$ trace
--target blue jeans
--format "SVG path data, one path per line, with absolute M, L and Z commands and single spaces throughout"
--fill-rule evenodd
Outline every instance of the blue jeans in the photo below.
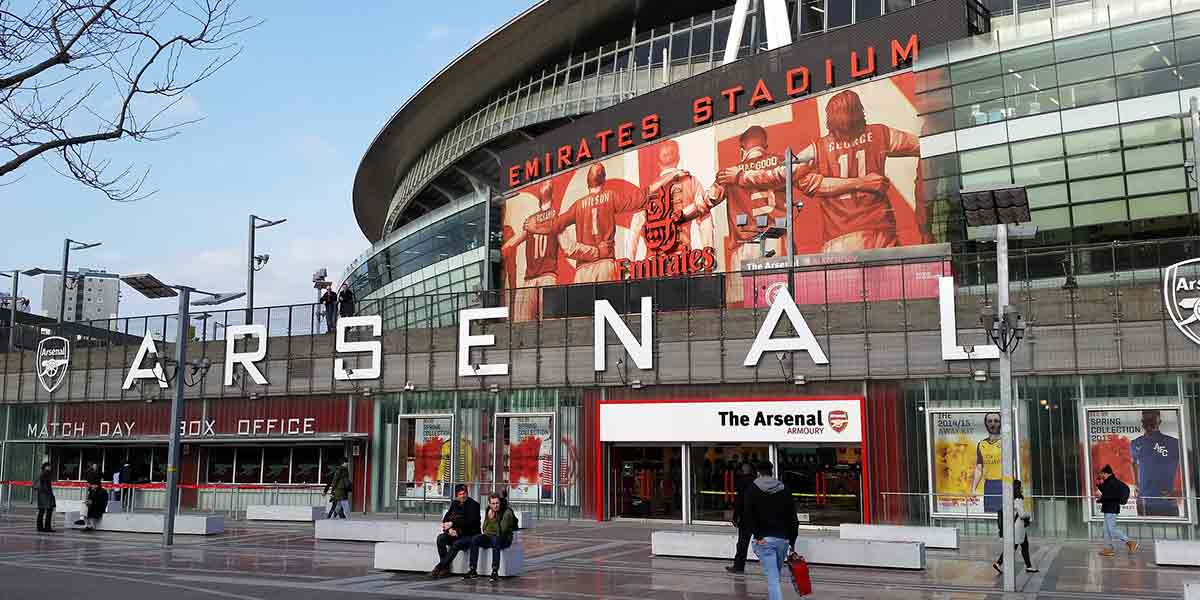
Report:
M 1113 513 L 1104 513 L 1104 536 L 1107 543 L 1112 549 L 1116 550 L 1116 540 L 1120 540 L 1123 543 L 1129 542 L 1129 538 L 1117 526 L 1117 514 Z
M 473 572 L 477 568 L 479 552 L 480 548 L 487 548 L 492 549 L 492 572 L 498 573 L 500 566 L 501 551 L 507 548 L 511 545 L 511 540 L 503 540 L 497 536 L 493 536 L 484 534 L 480 534 L 472 537 L 469 558 L 469 567 Z
M 768 600 L 782 600 L 781 575 L 790 547 L 789 541 L 785 539 L 772 537 L 765 537 L 762 544 L 754 540 L 751 544 L 754 554 L 758 557 L 768 581 Z

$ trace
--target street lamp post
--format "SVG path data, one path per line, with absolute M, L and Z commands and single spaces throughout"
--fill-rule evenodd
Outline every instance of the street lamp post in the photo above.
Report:
M 103 242 L 89 243 L 79 242 L 68 238 L 64 239 L 60 286 L 60 304 L 57 322 L 60 326 L 64 321 L 69 258 L 71 250 L 83 250 L 99 246 Z
M 985 325 L 992 340 L 1000 350 L 1000 396 L 1002 463 L 1002 495 L 1001 518 L 1003 538 L 1003 585 L 1006 592 L 1015 592 L 1014 513 L 1013 488 L 1014 466 L 1013 401 L 1011 371 L 1011 355 L 1024 335 L 1025 322 L 1009 305 L 1008 240 L 1011 233 L 1016 237 L 1033 237 L 1036 233 L 1036 226 L 1011 227 L 1031 220 L 1025 187 L 1007 187 L 998 189 L 964 190 L 960 192 L 961 205 L 967 226 L 993 228 L 997 249 L 997 314 L 989 323 L 985 317 Z
M 221 304 L 242 297 L 244 293 L 215 293 L 202 291 L 188 286 L 166 284 L 148 273 L 121 276 L 122 281 L 146 297 L 152 299 L 178 296 L 177 333 L 174 364 L 174 392 L 170 411 L 168 459 L 166 489 L 166 512 L 163 529 L 163 546 L 173 545 L 174 523 L 179 498 L 178 481 L 181 446 L 179 427 L 182 411 L 185 381 L 182 375 L 187 364 L 185 359 L 188 333 L 190 296 L 192 292 L 204 295 L 210 298 L 196 302 L 196 306 L 211 306 Z
M 14 348 L 15 338 L 17 309 L 18 299 L 20 270 L 13 270 L 9 272 L 0 273 L 0 274 L 12 279 L 10 303 L 10 311 L 8 341 L 6 352 L 13 352 Z
M 245 324 L 253 324 L 254 296 L 254 273 L 264 268 L 269 259 L 269 254 L 255 255 L 255 240 L 256 230 L 271 227 L 286 222 L 287 218 L 274 221 L 269 220 L 250 214 L 248 228 L 246 301 L 246 315 Z

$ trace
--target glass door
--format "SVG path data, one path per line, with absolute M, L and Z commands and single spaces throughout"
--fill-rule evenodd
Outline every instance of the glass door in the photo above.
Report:
M 732 445 L 701 445 L 691 445 L 691 499 L 692 505 L 691 520 L 728 523 L 732 520 L 734 505 L 738 493 L 743 486 L 754 480 L 754 467 L 758 462 L 769 460 L 769 449 L 767 445 L 736 444 Z
M 836 526 L 845 523 L 862 523 L 862 471 L 861 446 L 807 445 L 803 446 L 779 446 L 778 451 L 778 470 L 780 479 L 791 489 L 796 501 L 796 508 L 801 525 L 826 526 Z
M 609 450 L 609 480 L 610 508 L 612 516 L 618 518 L 683 520 L 682 485 L 682 454 L 680 446 L 649 447 L 611 446 Z

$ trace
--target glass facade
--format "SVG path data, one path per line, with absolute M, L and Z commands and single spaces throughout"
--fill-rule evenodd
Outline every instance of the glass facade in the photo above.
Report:
M 1135 22 L 1109 27 L 1103 21 L 1088 32 L 1068 31 L 1032 39 L 1005 39 L 1005 31 L 930 51 L 936 66 L 917 65 L 919 107 L 924 116 L 922 175 L 929 201 L 946 204 L 945 212 L 954 212 L 959 189 L 1011 185 L 1026 185 L 1041 244 L 1094 242 L 1180 235 L 1195 231 L 1195 201 L 1188 196 L 1194 185 L 1184 166 L 1192 159 L 1190 120 L 1181 117 L 1200 83 L 1200 11 L 1161 15 L 1133 14 Z M 1186 4 L 1200 8 L 1195 2 L 1175 2 L 1176 12 Z M 971 57 L 956 61 L 956 54 Z
M 358 264 L 346 279 L 356 298 L 369 299 L 371 295 L 388 284 L 484 245 L 486 203 L 480 203 L 423 227 L 414 227 L 413 231 L 396 239 L 389 239 L 386 245 Z M 469 287 L 457 290 L 448 277 L 441 282 L 423 282 L 390 292 L 386 295 L 407 295 L 441 291 L 468 291 Z M 480 265 L 474 265 L 476 277 L 480 272 Z

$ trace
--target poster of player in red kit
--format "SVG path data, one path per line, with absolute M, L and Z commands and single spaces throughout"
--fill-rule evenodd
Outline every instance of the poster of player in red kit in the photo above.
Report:
M 588 164 L 520 188 L 504 201 L 502 226 L 505 285 L 518 290 L 509 296 L 515 321 L 541 317 L 542 295 L 534 287 L 725 273 L 725 303 L 731 307 L 753 306 L 740 273 L 748 261 L 787 254 L 784 236 L 763 236 L 763 227 L 787 226 L 782 220 L 792 218 L 796 254 L 851 255 L 867 261 L 872 250 L 930 243 L 920 186 L 918 133 L 922 127 L 915 106 L 912 73 L 903 73 L 726 120 Z M 784 154 L 789 147 L 795 156 L 793 173 L 786 173 Z M 786 187 L 791 185 L 797 206 L 789 211 L 785 204 Z

